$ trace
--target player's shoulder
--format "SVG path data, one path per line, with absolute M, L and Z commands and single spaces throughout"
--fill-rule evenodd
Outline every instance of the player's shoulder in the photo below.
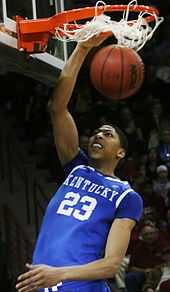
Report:
M 131 201 L 133 205 L 140 205 L 142 209 L 143 204 L 143 200 L 141 196 L 131 185 L 128 181 L 122 181 L 122 187 L 121 198 L 124 199 L 122 198 L 127 198 L 128 203 L 128 205 Z
M 116 208 L 120 210 L 117 213 L 116 217 L 121 218 L 130 218 L 136 221 L 139 221 L 141 217 L 143 209 L 143 200 L 140 194 L 135 190 L 133 188 L 128 181 L 126 181 L 120 180 L 119 183 L 121 190 L 118 197 L 116 201 Z
M 134 199 L 138 201 L 141 201 L 142 203 L 142 198 L 140 194 L 134 189 L 128 181 L 122 181 L 122 193 L 125 197 L 127 195 L 131 197 L 132 200 L 134 200 Z
M 127 190 L 132 189 L 132 188 L 128 181 L 120 179 L 121 178 L 115 177 L 107 177 L 106 175 L 106 179 L 114 186 L 114 188 L 116 187 L 119 191 L 121 193 Z
M 116 188 L 118 192 L 122 199 L 128 195 L 128 197 L 131 196 L 132 198 L 132 200 L 135 196 L 137 200 L 141 200 L 141 196 L 140 195 L 131 185 L 128 181 L 120 179 L 121 178 L 113 178 L 112 181 L 114 181 L 114 190 L 116 186 Z
M 87 154 L 81 149 L 79 149 L 79 151 L 75 157 L 68 163 L 64 166 L 64 171 L 67 176 L 70 172 L 73 172 L 78 169 L 82 168 L 86 165 L 88 165 L 88 159 L 89 161 Z

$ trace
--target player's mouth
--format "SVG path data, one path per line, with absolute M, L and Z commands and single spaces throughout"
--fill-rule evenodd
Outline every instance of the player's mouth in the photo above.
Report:
M 103 145 L 99 143 L 95 142 L 91 144 L 91 148 L 94 149 L 98 150 L 103 149 Z

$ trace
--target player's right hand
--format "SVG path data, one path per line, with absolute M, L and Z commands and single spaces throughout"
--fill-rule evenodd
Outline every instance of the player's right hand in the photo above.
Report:
M 110 33 L 102 33 L 95 35 L 88 39 L 89 40 L 84 41 L 80 41 L 78 44 L 79 47 L 81 47 L 85 48 L 90 49 L 94 47 L 97 47 L 103 43 L 108 37 L 109 35 L 110 37 Z

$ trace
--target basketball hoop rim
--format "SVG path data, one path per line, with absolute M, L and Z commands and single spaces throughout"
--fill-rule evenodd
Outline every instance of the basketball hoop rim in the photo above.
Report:
M 58 14 L 59 15 L 54 16 L 56 21 L 57 26 L 59 26 L 65 23 L 69 23 L 71 22 L 80 20 L 95 17 L 93 16 L 98 16 L 104 13 L 111 12 L 122 12 L 127 10 L 127 9 L 131 12 L 137 12 L 135 13 L 143 12 L 147 14 L 148 14 L 148 16 L 144 16 L 145 20 L 149 23 L 149 22 L 153 22 L 155 20 L 155 16 L 159 16 L 159 12 L 156 8 L 152 6 L 138 5 L 133 5 L 127 6 L 129 5 L 123 5 L 117 4 L 115 5 L 101 5 L 93 7 L 87 7 L 69 10 L 67 10 Z
M 159 12 L 156 8 L 152 6 L 138 5 L 133 5 L 129 6 L 127 5 L 108 5 L 102 6 L 104 5 L 100 6 L 87 7 L 75 9 L 67 10 L 64 11 L 52 16 L 53 17 L 29 20 L 18 18 L 18 16 L 16 21 L 19 28 L 20 32 L 24 34 L 25 33 L 44 32 L 45 31 L 50 32 L 53 34 L 57 28 L 63 27 L 64 24 L 73 25 L 73 22 L 80 20 L 91 18 L 93 18 L 96 14 L 99 15 L 103 14 L 105 12 L 117 12 L 126 11 L 128 7 L 130 12 L 134 12 L 138 13 L 143 12 L 150 15 L 144 17 L 147 22 L 152 22 L 155 20 L 155 16 L 159 16 Z M 135 21 L 135 19 L 128 22 L 129 23 Z
M 76 21 L 80 20 L 91 19 L 98 16 L 108 12 L 126 12 L 126 11 L 130 12 L 143 13 L 142 16 L 145 20 L 148 23 L 157 21 L 159 15 L 159 11 L 155 7 L 151 6 L 139 5 L 121 5 L 117 4 L 115 5 L 101 5 L 89 7 L 77 8 L 79 9 L 66 10 L 47 18 L 33 19 L 24 19 L 20 16 L 16 16 L 16 26 L 18 38 L 18 49 L 23 49 L 30 53 L 37 52 L 44 52 L 46 49 L 47 43 L 50 36 L 56 36 L 56 32 L 59 31 L 61 38 L 65 35 L 64 31 L 65 27 L 69 30 L 75 31 L 79 28 L 83 28 L 84 24 L 77 25 Z M 138 20 L 136 19 L 127 21 L 127 24 L 131 25 L 134 22 Z

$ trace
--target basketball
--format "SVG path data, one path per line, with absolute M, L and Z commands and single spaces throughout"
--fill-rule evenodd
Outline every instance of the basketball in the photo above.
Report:
M 143 82 L 144 78 L 144 64 L 141 58 L 137 52 L 130 48 L 126 47 L 122 47 L 114 45 L 109 45 L 99 50 L 94 56 L 90 64 L 90 78 L 93 85 L 99 93 L 100 92 L 103 96 L 110 98 L 114 100 L 124 99 L 131 96 L 137 92 L 140 88 Z

